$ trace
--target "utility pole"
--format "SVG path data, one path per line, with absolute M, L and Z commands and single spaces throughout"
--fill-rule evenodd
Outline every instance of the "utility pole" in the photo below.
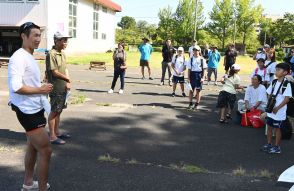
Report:
M 237 33 L 236 28 L 236 22 L 237 18 L 236 11 L 236 1 L 234 1 L 234 28 L 233 43 L 235 47 L 236 41 L 236 31 Z
M 198 12 L 198 0 L 196 0 L 195 11 L 195 22 L 194 35 L 193 39 L 196 40 L 197 36 L 197 26 Z

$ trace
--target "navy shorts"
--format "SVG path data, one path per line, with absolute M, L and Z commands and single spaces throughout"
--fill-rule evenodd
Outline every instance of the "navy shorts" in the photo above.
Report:
M 280 129 L 284 127 L 285 120 L 283 121 L 284 120 L 281 121 L 275 120 L 269 117 L 267 117 L 266 122 L 267 125 L 271 127 Z
M 190 75 L 191 81 L 190 81 L 193 91 L 194 89 L 198 90 L 202 90 L 202 81 L 201 83 L 202 76 L 202 72 L 191 72 Z
M 177 84 L 178 83 L 183 84 L 185 82 L 184 77 L 173 76 L 173 83 Z

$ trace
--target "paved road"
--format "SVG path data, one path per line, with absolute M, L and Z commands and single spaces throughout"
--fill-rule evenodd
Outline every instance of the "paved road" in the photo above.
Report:
M 71 75 L 74 80 L 72 94 L 77 95 L 84 95 L 88 98 L 86 103 L 82 105 L 71 105 L 63 113 L 61 126 L 63 130 L 70 132 L 73 138 L 64 146 L 55 146 L 50 169 L 50 181 L 53 191 L 163 191 L 196 191 L 240 191 L 283 191 L 288 189 L 276 186 L 276 177 L 293 163 L 294 151 L 293 141 L 284 141 L 282 155 L 269 155 L 259 151 L 260 146 L 265 142 L 264 129 L 243 128 L 233 122 L 227 125 L 219 125 L 218 120 L 218 114 L 215 107 L 219 87 L 211 86 L 205 86 L 204 95 L 199 111 L 189 112 L 185 109 L 188 103 L 187 99 L 179 96 L 174 98 L 170 96 L 171 88 L 167 86 L 160 87 L 158 78 L 152 81 L 146 80 L 141 80 L 137 74 L 140 69 L 129 69 L 126 81 L 126 90 L 124 95 L 115 94 L 111 95 L 107 94 L 112 78 L 112 72 L 110 68 L 105 72 L 91 71 L 87 70 L 87 66 L 70 66 Z M 1 113 L 0 124 L 0 191 L 18 191 L 22 183 L 23 169 L 22 161 L 25 142 L 25 136 L 12 111 L 6 106 L 7 98 L 7 69 L 0 68 L 0 109 Z M 199 173 L 189 173 L 180 169 L 170 168 L 171 165 L 180 167 L 189 165 L 200 168 L 203 172 Z M 108 154 L 111 159 L 119 159 L 119 162 L 102 161 L 97 159 Z M 232 172 L 240 167 L 246 171 L 240 177 Z M 272 174 L 271 178 L 260 177 L 260 171 L 266 171 Z M 159 76 L 160 71 L 155 71 L 154 76 Z

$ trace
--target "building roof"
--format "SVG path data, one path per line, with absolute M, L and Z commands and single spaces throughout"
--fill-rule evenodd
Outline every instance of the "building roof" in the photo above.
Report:
M 117 4 L 110 0 L 94 0 L 95 3 L 100 4 L 104 6 L 117 12 L 121 12 L 122 10 L 121 6 Z

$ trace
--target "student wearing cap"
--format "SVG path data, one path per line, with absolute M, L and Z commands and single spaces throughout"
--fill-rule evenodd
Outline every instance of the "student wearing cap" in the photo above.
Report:
M 201 49 L 198 45 L 198 44 L 197 40 L 193 40 L 192 43 L 193 44 L 189 47 L 188 52 L 190 58 L 193 56 L 194 52 L 193 53 L 193 48 L 195 48 L 200 49 L 200 53 L 201 53 Z
M 264 58 L 262 59 L 267 60 L 267 53 L 269 52 L 270 48 L 271 47 L 267 44 L 265 44 L 263 48 L 258 48 L 256 53 L 253 57 L 253 60 L 258 60 L 260 58 Z
M 204 79 L 204 68 L 206 63 L 204 58 L 202 56 L 201 58 L 200 52 L 201 50 L 197 48 L 194 48 L 193 51 L 194 53 L 192 57 L 187 61 L 186 66 L 188 69 L 188 82 L 190 82 L 192 88 L 193 89 L 189 91 L 189 103 L 188 110 L 197 110 L 199 104 L 201 99 L 201 94 L 202 86 Z M 195 100 L 196 99 L 194 106 L 192 101 L 194 96 L 194 92 L 196 88 Z
M 164 46 L 162 48 L 162 55 L 163 59 L 162 64 L 162 74 L 161 81 L 160 85 L 164 85 L 165 76 L 166 72 L 166 70 L 168 70 L 169 84 L 171 87 L 171 65 L 173 56 L 176 52 L 176 49 L 173 47 L 170 39 L 167 39 Z
M 178 83 L 180 83 L 180 85 L 182 92 L 182 96 L 185 97 L 186 97 L 186 95 L 184 91 L 184 81 L 185 83 L 184 76 L 186 68 L 185 63 L 184 49 L 183 47 L 179 47 L 178 50 L 178 54 L 173 57 L 172 61 L 173 79 L 173 91 L 172 96 L 175 97 L 175 91 Z
M 70 135 L 66 133 L 61 133 L 59 129 L 60 116 L 64 108 L 66 108 L 66 97 L 67 93 L 70 89 L 70 85 L 71 81 L 69 77 L 67 67 L 66 56 L 63 50 L 67 47 L 67 44 L 69 36 L 64 34 L 60 32 L 56 32 L 54 35 L 54 45 L 48 53 L 46 57 L 46 70 L 48 81 L 53 84 L 53 91 L 49 94 L 50 98 L 51 108 L 51 113 L 49 114 L 48 121 L 50 134 L 50 138 L 51 144 L 63 145 L 65 143 L 64 139 L 70 138 Z
M 44 115 L 44 108 L 42 102 L 42 96 L 49 94 L 53 88 L 52 84 L 47 84 L 41 85 L 41 73 L 38 64 L 33 56 L 34 49 L 38 48 L 41 40 L 41 34 L 40 27 L 31 22 L 27 22 L 20 26 L 20 36 L 22 40 L 22 47 L 15 52 L 9 60 L 8 71 L 9 98 L 12 109 L 16 114 L 18 120 L 25 130 L 26 131 L 27 145 L 24 162 L 25 168 L 25 173 L 24 182 L 22 188 L 24 190 L 33 190 L 46 191 L 51 187 L 48 183 L 48 177 L 49 165 L 52 151 L 48 135 L 44 127 L 46 126 L 46 119 Z M 38 182 L 33 180 L 34 168 L 37 163 L 37 172 Z
M 236 100 L 237 89 L 244 89 L 242 88 L 244 87 L 240 86 L 241 80 L 238 74 L 241 68 L 238 64 L 234 64 L 228 75 L 227 74 L 222 78 L 221 82 L 223 85 L 222 89 L 219 94 L 217 104 L 217 108 L 221 109 L 220 110 L 220 117 L 219 122 L 222 123 L 228 123 L 227 119 L 231 119 L 231 111 L 233 110 Z
M 221 56 L 217 49 L 217 46 L 213 45 L 212 47 L 212 51 L 210 51 L 208 57 L 209 55 L 208 68 L 208 85 L 210 85 L 212 72 L 214 74 L 215 80 L 214 84 L 217 85 L 217 73 L 218 75 L 217 71 L 219 63 L 221 59 Z
M 153 50 L 152 46 L 149 43 L 149 39 L 145 38 L 142 39 L 143 43 L 139 46 L 139 50 L 141 54 L 140 63 L 142 76 L 142 80 L 146 79 L 145 78 L 144 72 L 144 68 L 147 67 L 148 69 L 149 76 L 149 80 L 153 80 L 152 76 L 151 78 L 151 73 L 150 64 L 149 62 L 151 54 L 152 54 Z

